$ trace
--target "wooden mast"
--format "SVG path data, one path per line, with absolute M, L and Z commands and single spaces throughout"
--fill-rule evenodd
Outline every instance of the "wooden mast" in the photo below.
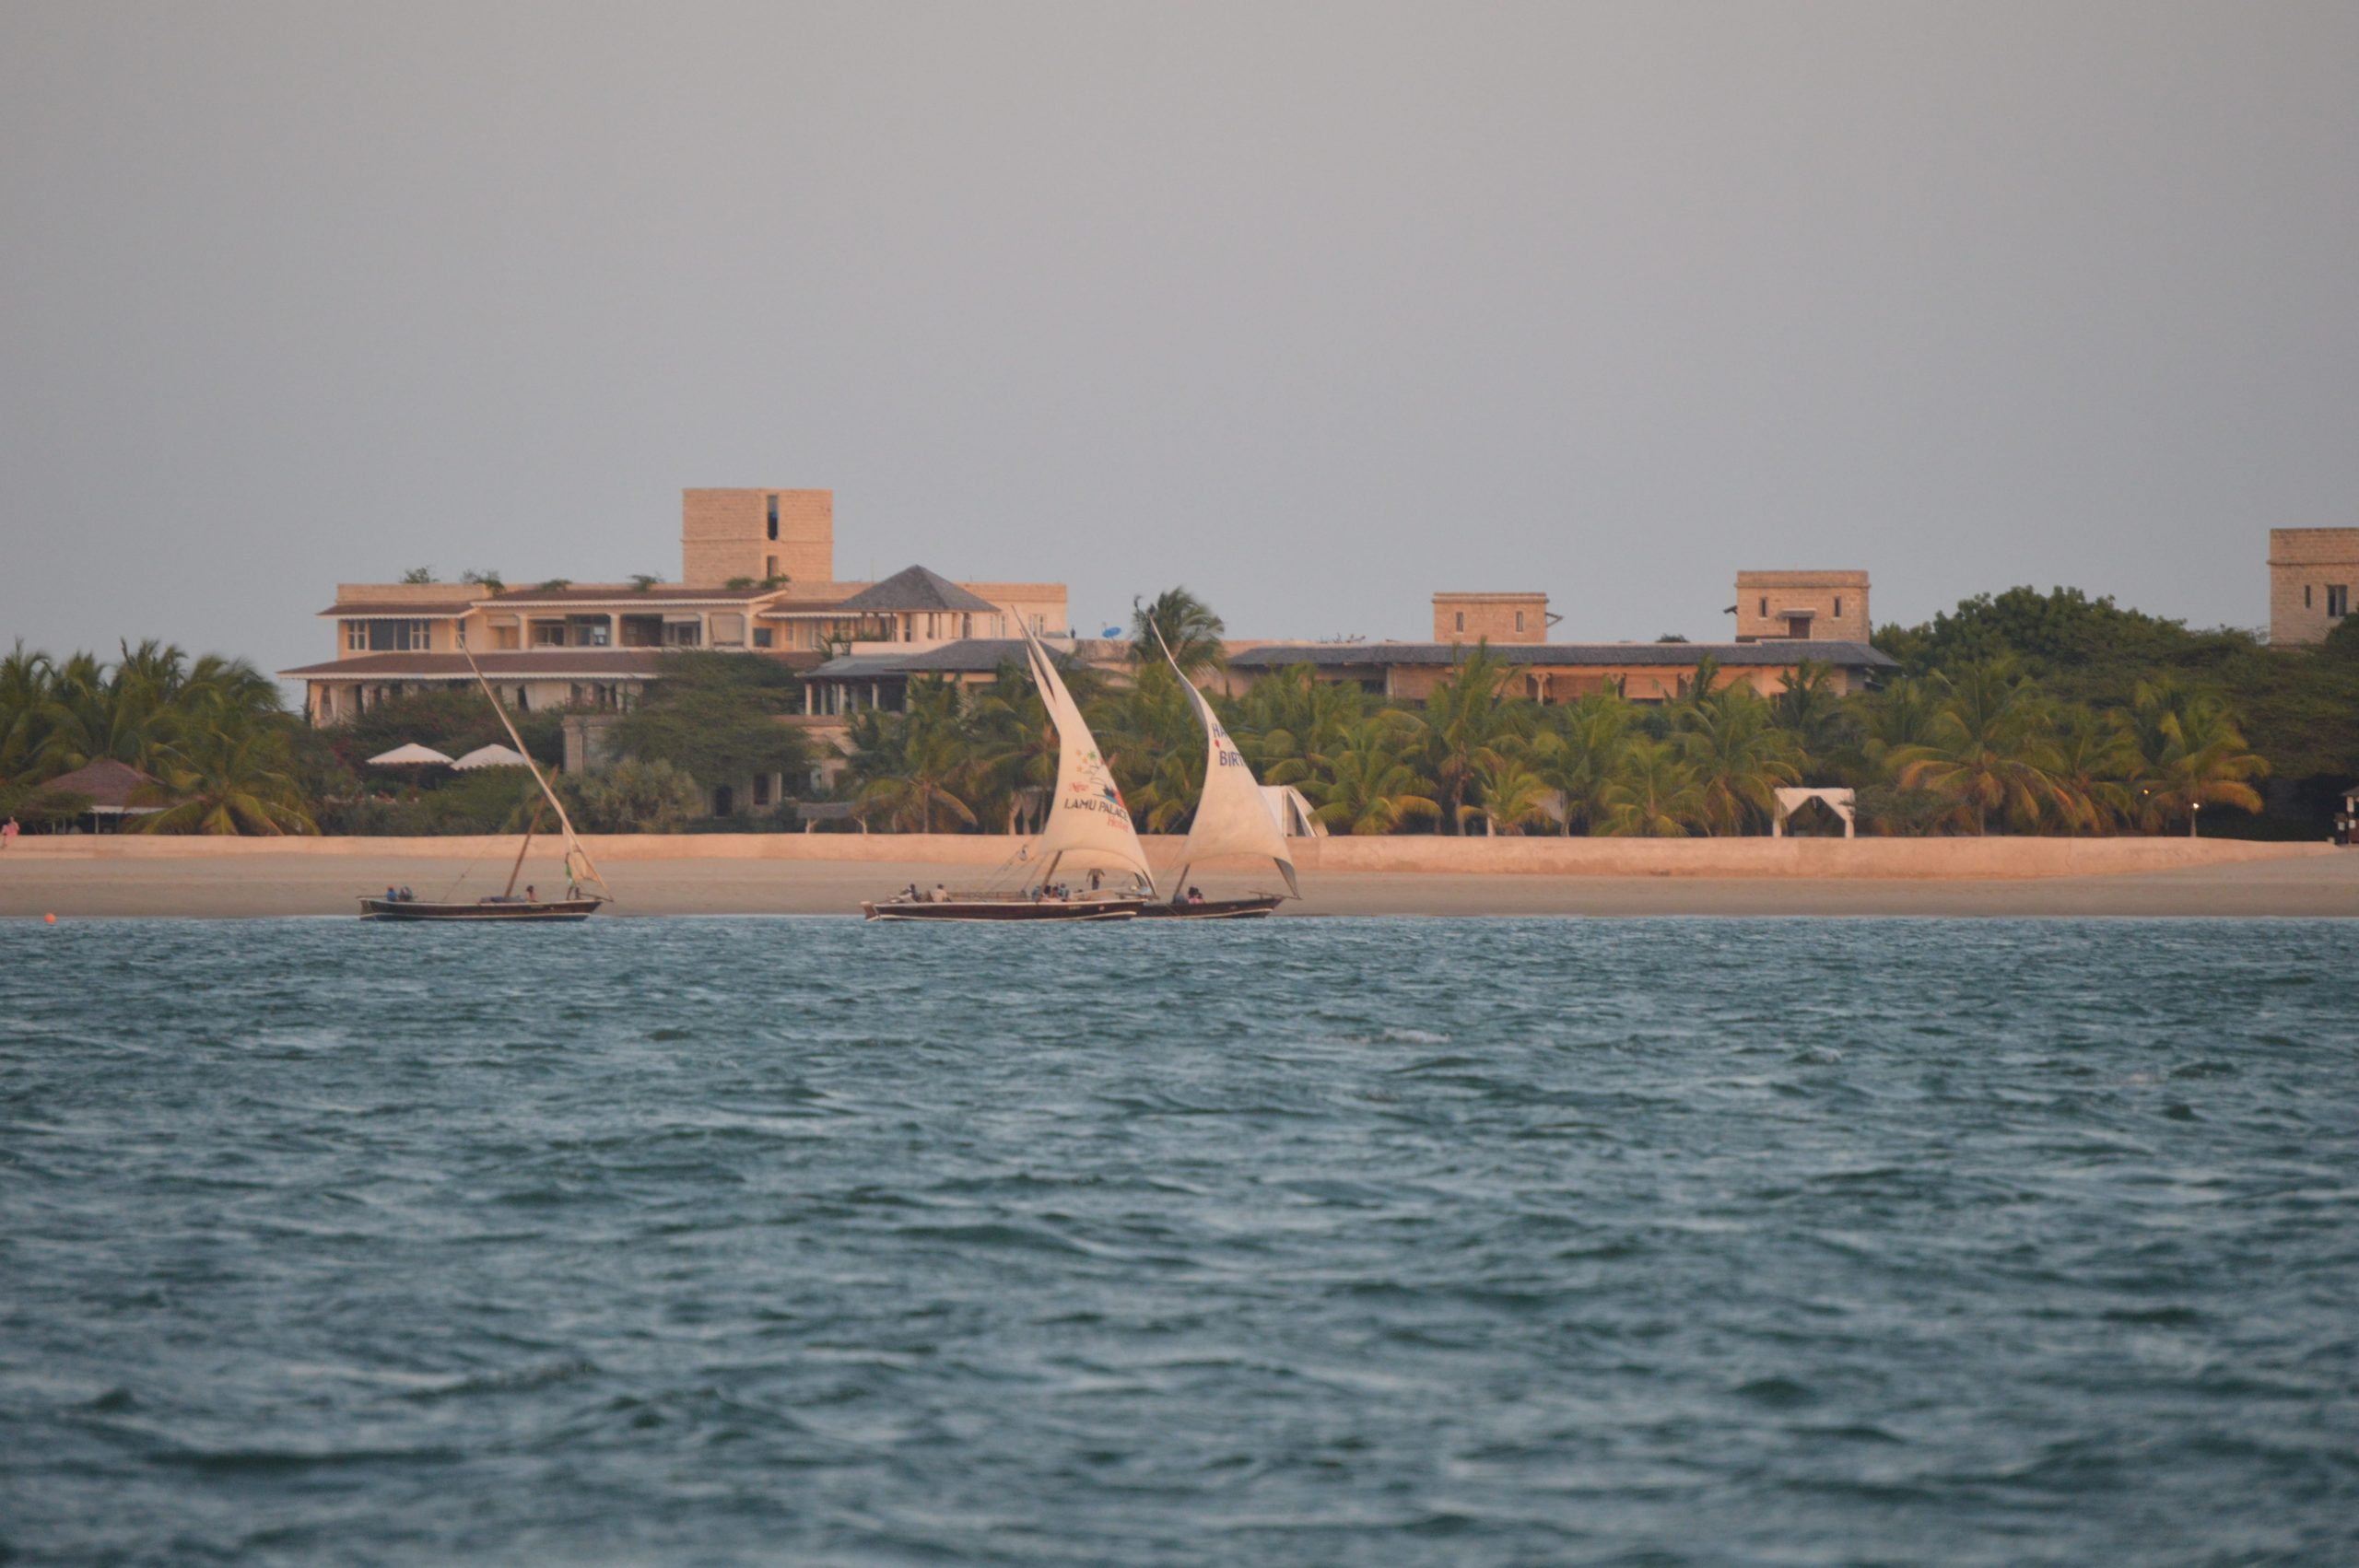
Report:
M 460 649 L 497 716 L 541 790 L 548 806 L 554 810 L 567 838 L 569 876 L 572 875 L 570 861 L 579 855 L 583 869 L 609 902 L 614 896 L 586 849 L 581 847 L 562 803 L 525 746 L 506 712 L 473 657 L 471 650 L 463 642 Z

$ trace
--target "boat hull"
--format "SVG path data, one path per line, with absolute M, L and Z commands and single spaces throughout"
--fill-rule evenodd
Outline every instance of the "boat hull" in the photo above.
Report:
M 946 900 L 893 900 L 862 903 L 864 919 L 879 922 L 985 923 L 1106 921 L 1132 919 L 1144 911 L 1144 900 L 1078 898 L 1074 900 L 956 897 Z
M 1268 895 L 1229 899 L 1208 900 L 1194 904 L 1150 904 L 1139 911 L 1139 918 L 1151 919 L 1209 920 L 1266 918 L 1273 914 L 1284 899 L 1284 895 Z
M 604 900 L 594 898 L 571 899 L 532 903 L 444 903 L 408 899 L 393 900 L 364 896 L 360 900 L 362 919 L 404 922 L 456 921 L 528 923 L 574 922 L 588 919 Z

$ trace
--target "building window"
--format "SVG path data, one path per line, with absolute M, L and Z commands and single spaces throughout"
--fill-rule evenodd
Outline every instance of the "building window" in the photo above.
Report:
M 2304 604 L 2306 609 L 2313 608 L 2312 585 L 2304 584 Z
M 366 648 L 372 652 L 395 651 L 424 651 L 428 646 L 429 624 L 423 620 L 380 620 L 366 622 Z
M 1515 630 L 1520 633 L 1525 629 L 1525 613 L 1520 610 L 1515 613 Z
M 752 633 L 753 646 L 758 649 L 769 649 L 773 647 L 774 633 L 772 628 L 765 627 L 755 627 Z
M 2327 589 L 2327 614 L 2330 618 L 2338 619 L 2349 614 L 2348 586 L 2343 584 L 2328 584 Z
M 1759 600 L 1759 615 L 1765 619 L 1768 615 L 1767 603 L 1766 595 Z
M 561 648 L 567 645 L 568 626 L 565 621 L 536 621 L 532 624 L 532 642 L 534 647 L 549 647 Z
M 1837 618 L 1841 617 L 1843 612 L 1841 596 L 1837 596 L 1834 600 L 1833 615 Z
M 779 497 L 775 494 L 768 496 L 767 528 L 768 538 L 773 542 L 780 538 L 780 507 Z
M 757 774 L 752 780 L 752 804 L 758 809 L 771 805 L 772 787 L 771 776 L 765 774 Z
M 768 579 L 778 579 L 781 575 L 779 568 L 779 557 L 773 555 L 765 556 L 765 575 Z
M 692 648 L 701 646 L 702 639 L 699 622 L 691 621 L 665 621 L 663 629 L 663 642 L 664 646 Z
M 367 623 L 355 620 L 347 620 L 343 623 L 346 649 L 350 651 L 363 651 L 367 649 L 368 640 Z
M 1462 633 L 1465 629 L 1465 613 L 1461 611 L 1455 614 L 1455 629 Z

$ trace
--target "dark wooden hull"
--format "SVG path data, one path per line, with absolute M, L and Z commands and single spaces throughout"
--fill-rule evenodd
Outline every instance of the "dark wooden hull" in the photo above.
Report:
M 582 920 L 596 911 L 604 900 L 594 897 L 527 903 L 442 903 L 411 899 L 389 900 L 380 897 L 360 898 L 362 919 L 393 921 L 453 921 L 529 923 L 573 922 Z
M 1208 900 L 1195 904 L 1150 904 L 1139 911 L 1140 919 L 1197 920 L 1258 919 L 1270 917 L 1284 900 L 1284 895 L 1267 895 L 1228 899 Z
M 992 898 L 955 897 L 946 901 L 897 900 L 862 903 L 864 919 L 874 921 L 1002 923 L 1052 921 L 1058 922 L 1130 920 L 1144 911 L 1143 900 L 1085 898 L 1067 900 L 1034 900 L 1022 897 Z

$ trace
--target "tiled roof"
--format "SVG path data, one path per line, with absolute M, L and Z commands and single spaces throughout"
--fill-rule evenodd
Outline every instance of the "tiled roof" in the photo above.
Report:
M 543 606 L 661 604 L 738 604 L 780 592 L 780 588 L 745 587 L 740 588 L 653 585 L 643 591 L 628 584 L 572 587 L 562 590 L 511 589 L 495 598 L 487 596 L 476 602 L 476 608 Z
M 921 566 L 913 566 L 843 601 L 837 608 L 847 614 L 894 612 L 996 612 L 1000 607 Z
M 473 606 L 467 602 L 442 601 L 423 603 L 393 602 L 339 602 L 318 613 L 322 616 L 389 616 L 421 619 L 448 619 L 465 615 Z
M 480 652 L 475 661 L 487 676 L 515 678 L 652 678 L 659 674 L 666 649 L 555 649 Z M 386 652 L 358 656 L 277 672 L 282 679 L 404 680 L 470 678 L 466 657 L 456 653 Z
M 1708 653 L 1724 668 L 1786 667 L 1808 660 L 1850 669 L 1898 669 L 1896 661 L 1867 644 L 1844 641 L 1783 639 L 1749 643 L 1590 643 L 1490 644 L 1488 652 L 1508 663 L 1526 665 L 1630 667 L 1696 665 Z M 1399 666 L 1445 666 L 1463 661 L 1473 650 L 1472 644 L 1385 641 L 1366 643 L 1262 645 L 1231 654 L 1231 668 L 1271 671 L 1301 663 L 1320 669 Z

